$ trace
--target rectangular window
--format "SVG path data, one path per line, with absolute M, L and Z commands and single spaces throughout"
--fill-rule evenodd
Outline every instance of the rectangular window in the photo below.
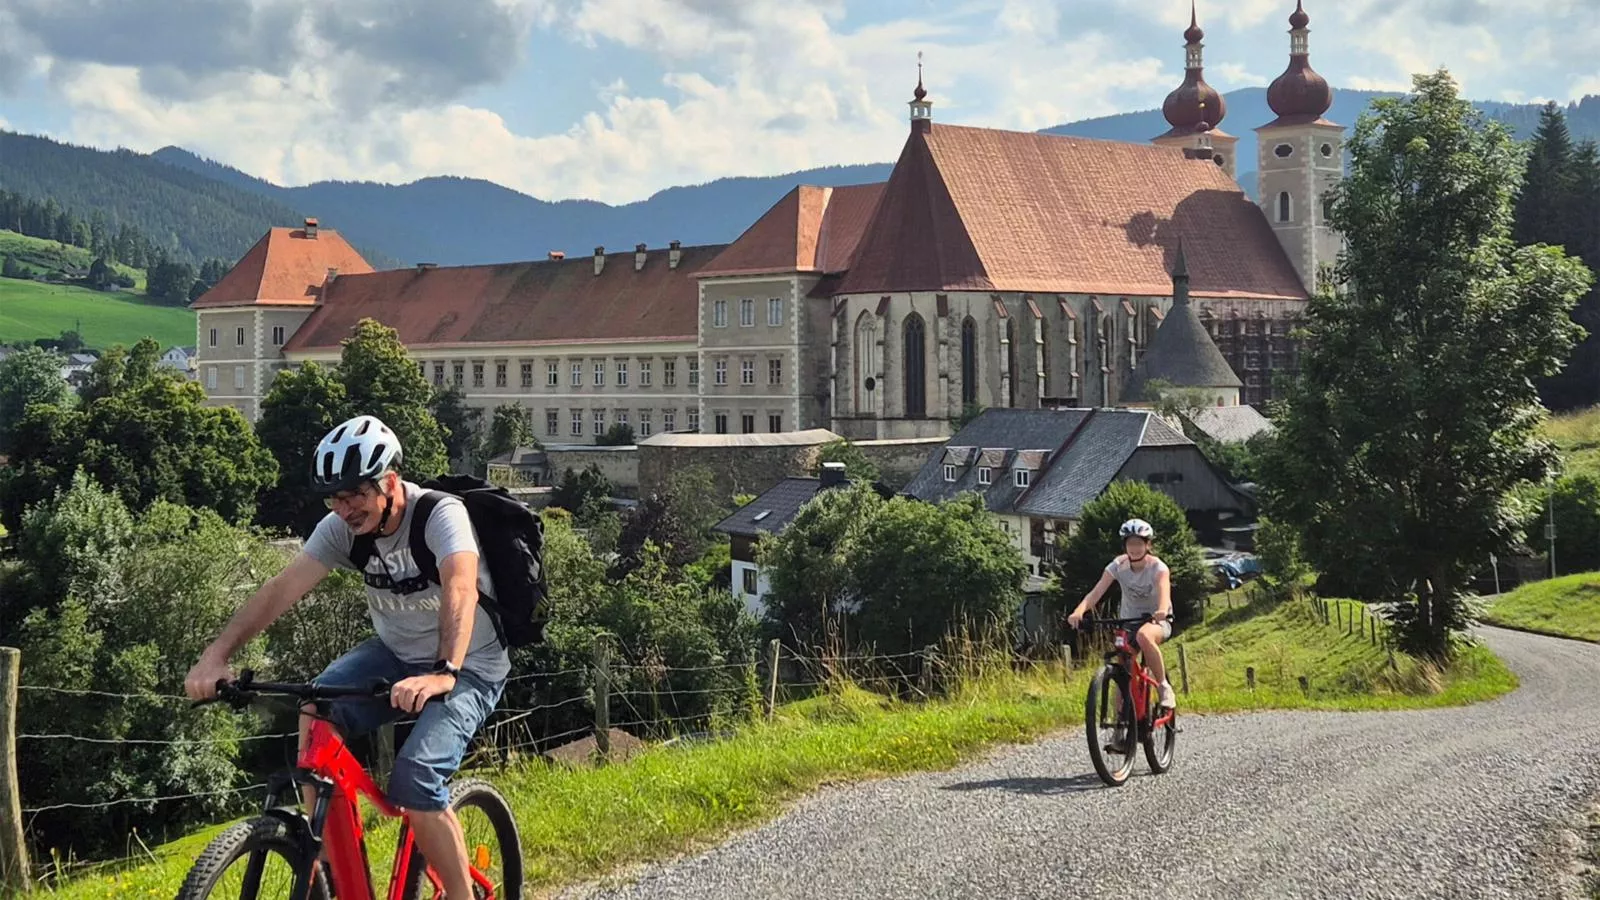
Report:
M 639 385 L 642 387 L 648 387 L 652 386 L 652 361 L 643 359 L 639 361 Z
M 206 382 L 208 390 L 215 390 L 217 387 L 217 367 L 212 366 L 207 368 L 206 378 Z
M 747 434 L 751 434 L 755 432 L 755 415 L 746 413 L 741 415 L 741 423 L 742 433 Z
M 741 361 L 741 385 L 753 385 L 755 381 L 754 376 L 754 361 L 747 359 Z
M 638 435 L 642 437 L 649 437 L 652 432 L 652 412 L 649 410 L 639 410 L 639 420 Z
M 574 362 L 571 368 L 571 387 L 581 387 L 582 383 L 582 363 Z
M 583 411 L 580 409 L 570 409 L 570 435 L 574 437 L 581 437 L 583 432 L 582 428 L 583 424 Z
M 209 331 L 209 346 L 215 348 L 218 344 L 218 329 L 212 327 Z
M 523 388 L 531 388 L 533 385 L 533 363 L 529 362 L 519 362 L 519 369 L 520 383 Z
M 274 325 L 271 332 L 273 345 L 281 347 L 285 341 L 285 327 L 281 325 Z
M 626 426 L 629 422 L 629 415 L 627 410 L 617 410 L 615 414 L 615 423 L 619 426 Z
M 1018 488 L 1027 488 L 1030 484 L 1030 470 L 1020 468 L 1015 470 L 1014 475 L 1014 486 Z
M 687 412 L 687 426 L 689 431 L 698 433 L 700 429 L 700 414 L 698 409 L 692 409 Z
M 593 382 L 595 386 L 604 386 L 605 382 L 605 365 L 603 361 L 598 361 L 593 364 Z
M 742 584 L 745 595 L 755 596 L 757 593 L 758 574 L 756 569 L 750 568 L 744 568 L 742 571 Z
M 559 375 L 559 366 L 557 362 L 547 362 L 547 374 L 546 383 L 547 387 L 558 387 L 560 382 Z
M 715 385 L 727 385 L 727 365 L 726 360 L 715 360 L 714 381 Z
M 559 435 L 559 417 L 558 410 L 552 409 L 546 409 L 546 427 L 547 435 L 553 437 Z
M 674 387 L 676 384 L 676 360 L 671 359 L 663 360 L 663 385 L 666 387 Z
M 781 414 L 769 414 L 769 431 L 772 433 L 782 433 L 782 419 Z
M 688 360 L 688 386 L 693 387 L 698 386 L 700 381 L 699 364 L 698 358 Z
M 781 359 L 773 358 L 768 360 L 768 371 L 769 385 L 774 386 L 779 386 L 782 382 L 782 364 Z
M 476 388 L 480 388 L 484 386 L 484 363 L 480 362 L 472 362 L 472 386 Z
M 592 414 L 593 434 L 596 436 L 603 436 L 606 430 L 605 421 L 605 411 L 602 409 L 593 409 Z
M 452 365 L 452 376 L 453 384 L 457 387 L 462 387 L 465 383 L 465 365 L 461 362 L 454 362 Z
M 768 301 L 768 322 L 769 326 L 778 326 L 782 324 L 782 302 L 781 298 L 770 298 Z
M 241 326 L 236 329 L 236 346 L 242 346 L 245 344 L 245 328 Z
M 992 469 L 989 467 L 980 467 L 978 470 L 978 476 L 977 480 L 979 485 L 990 485 L 992 481 Z
M 626 387 L 628 384 L 628 362 L 624 359 L 619 359 L 615 361 L 616 373 L 616 384 L 620 387 Z
M 445 364 L 442 362 L 435 362 L 433 368 L 433 384 L 436 386 L 443 386 L 445 382 Z
M 956 467 L 953 465 L 947 464 L 943 466 L 943 475 L 945 482 L 952 483 L 956 481 Z
M 234 388 L 237 390 L 243 390 L 245 386 L 245 367 L 241 366 L 234 366 Z
M 726 434 L 728 426 L 728 418 L 726 413 L 716 413 L 714 416 L 714 431 L 718 434 Z
M 715 300 L 713 306 L 713 327 L 723 328 L 727 325 L 727 300 Z
M 508 386 L 508 364 L 503 361 L 497 361 L 495 373 L 495 386 L 498 388 L 504 388 Z
M 741 326 L 748 327 L 755 325 L 754 300 L 751 298 L 745 298 L 740 300 L 740 312 Z

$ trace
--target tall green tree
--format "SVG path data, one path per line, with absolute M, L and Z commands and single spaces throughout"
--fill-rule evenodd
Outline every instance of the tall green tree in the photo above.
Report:
M 368 414 L 376 416 L 393 429 L 402 442 L 404 457 L 401 469 L 409 478 L 424 478 L 442 474 L 448 467 L 442 429 L 428 408 L 434 392 L 408 354 L 395 330 L 367 317 L 356 325 L 351 336 L 343 340 L 338 377 L 344 385 L 351 415 Z
M 1445 71 L 1415 78 L 1413 94 L 1376 101 L 1354 130 L 1350 175 L 1336 191 L 1331 220 L 1347 241 L 1332 282 L 1309 303 L 1301 373 L 1289 386 L 1277 419 L 1279 433 L 1265 464 L 1264 498 L 1270 515 L 1300 530 L 1308 559 L 1320 572 L 1345 574 L 1348 588 L 1366 597 L 1398 598 L 1397 627 L 1406 649 L 1444 659 L 1452 653 L 1452 634 L 1469 624 L 1460 586 L 1482 559 L 1509 546 L 1517 529 L 1506 498 L 1513 487 L 1543 478 L 1555 463 L 1553 451 L 1535 437 L 1542 414 L 1533 382 L 1556 371 L 1582 333 L 1569 314 L 1594 277 L 1557 247 L 1518 247 L 1511 237 L 1513 201 L 1520 174 L 1519 154 L 1502 126 L 1482 120 Z
M 0 455 L 9 454 L 11 447 L 11 434 L 21 419 L 26 408 L 33 403 L 65 407 L 70 406 L 72 398 L 71 390 L 60 374 L 64 360 L 58 354 L 36 347 L 29 347 L 13 353 L 0 362 Z
M 539 445 L 529 422 L 527 411 L 521 404 L 516 402 L 496 406 L 484 448 L 484 457 L 491 459 L 510 452 L 518 447 Z
M 146 294 L 153 300 L 162 304 L 178 306 L 187 304 L 190 300 L 190 290 L 195 282 L 195 270 L 184 262 L 163 261 L 152 267 L 148 273 Z
M 160 347 L 147 337 L 125 354 L 119 347 L 98 362 L 79 405 L 30 404 L 14 431 L 10 465 L 0 475 L 0 521 L 11 529 L 20 523 L 24 510 L 68 485 L 79 468 L 105 487 L 116 492 L 130 508 L 141 509 L 158 500 L 214 509 L 229 521 L 245 521 L 253 516 L 259 491 L 277 478 L 277 466 L 271 454 L 261 446 L 251 426 L 236 409 L 209 407 L 202 387 L 159 365 Z
M 471 469 L 480 453 L 478 434 L 481 417 L 481 411 L 465 404 L 464 395 L 460 388 L 452 384 L 435 390 L 430 403 L 430 408 L 442 431 L 447 457 L 451 462 L 464 468 Z
M 286 528 L 307 537 L 326 511 L 310 490 L 312 458 L 316 443 L 345 418 L 349 407 L 345 386 L 334 372 L 312 361 L 296 368 L 279 372 L 262 404 L 261 416 L 256 425 L 256 432 L 261 442 L 277 460 L 279 476 L 275 483 L 262 492 L 257 520 L 263 525 Z
M 1513 237 L 1519 244 L 1564 243 L 1571 233 L 1573 191 L 1575 184 L 1574 149 L 1566 118 L 1559 105 L 1552 100 L 1541 109 L 1539 125 L 1531 141 L 1522 189 L 1516 200 Z

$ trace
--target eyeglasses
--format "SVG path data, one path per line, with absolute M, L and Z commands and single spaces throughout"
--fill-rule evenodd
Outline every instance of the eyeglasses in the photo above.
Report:
M 372 495 L 370 491 L 363 490 L 359 491 L 335 494 L 324 498 L 324 504 L 327 509 L 332 510 L 341 506 L 348 507 L 354 504 L 359 498 Z

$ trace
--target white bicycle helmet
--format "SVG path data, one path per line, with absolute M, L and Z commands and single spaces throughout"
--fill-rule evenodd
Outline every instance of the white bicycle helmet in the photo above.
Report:
M 314 492 L 325 495 L 356 489 L 364 482 L 375 479 L 385 471 L 401 462 L 403 454 L 398 436 L 379 419 L 370 415 L 361 415 L 342 423 L 327 434 L 319 443 L 314 453 L 311 486 Z
M 1154 532 L 1149 523 L 1139 518 L 1127 520 L 1120 528 L 1119 532 L 1122 539 L 1134 536 L 1142 538 L 1148 541 L 1153 540 Z

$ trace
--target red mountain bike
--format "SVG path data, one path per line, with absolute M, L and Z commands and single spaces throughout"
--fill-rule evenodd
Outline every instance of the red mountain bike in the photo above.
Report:
M 1097 620 L 1086 623 L 1113 630 L 1112 647 L 1105 655 L 1106 664 L 1092 679 L 1086 699 L 1085 728 L 1091 759 L 1099 777 L 1109 786 L 1119 786 L 1126 782 L 1134 766 L 1135 742 L 1142 743 L 1149 768 L 1157 774 L 1169 771 L 1173 761 L 1178 730 L 1175 721 L 1175 710 L 1164 710 L 1153 700 L 1159 684 L 1138 658 L 1139 650 L 1133 630 L 1155 618 L 1150 616 L 1136 618 Z
M 263 815 L 229 828 L 212 840 L 193 866 L 178 895 L 178 900 L 217 898 L 307 900 L 376 900 L 357 798 L 364 794 L 382 814 L 403 820 L 386 898 L 390 900 L 419 900 L 444 897 L 442 882 L 416 848 L 407 813 L 389 802 L 327 720 L 329 700 L 344 697 L 387 697 L 391 685 L 380 681 L 363 688 L 256 682 L 248 669 L 234 682 L 219 681 L 217 698 L 195 703 L 226 702 L 236 709 L 246 708 L 261 694 L 293 697 L 316 708 L 308 742 L 294 769 L 270 777 Z M 473 780 L 452 784 L 449 802 L 461 820 L 477 900 L 517 900 L 522 896 L 523 866 L 519 834 L 507 801 L 489 783 Z M 302 784 L 315 790 L 315 802 L 309 818 L 296 809 Z M 286 791 L 291 796 L 288 805 L 277 803 Z M 318 853 L 326 849 L 326 863 L 318 865 Z

